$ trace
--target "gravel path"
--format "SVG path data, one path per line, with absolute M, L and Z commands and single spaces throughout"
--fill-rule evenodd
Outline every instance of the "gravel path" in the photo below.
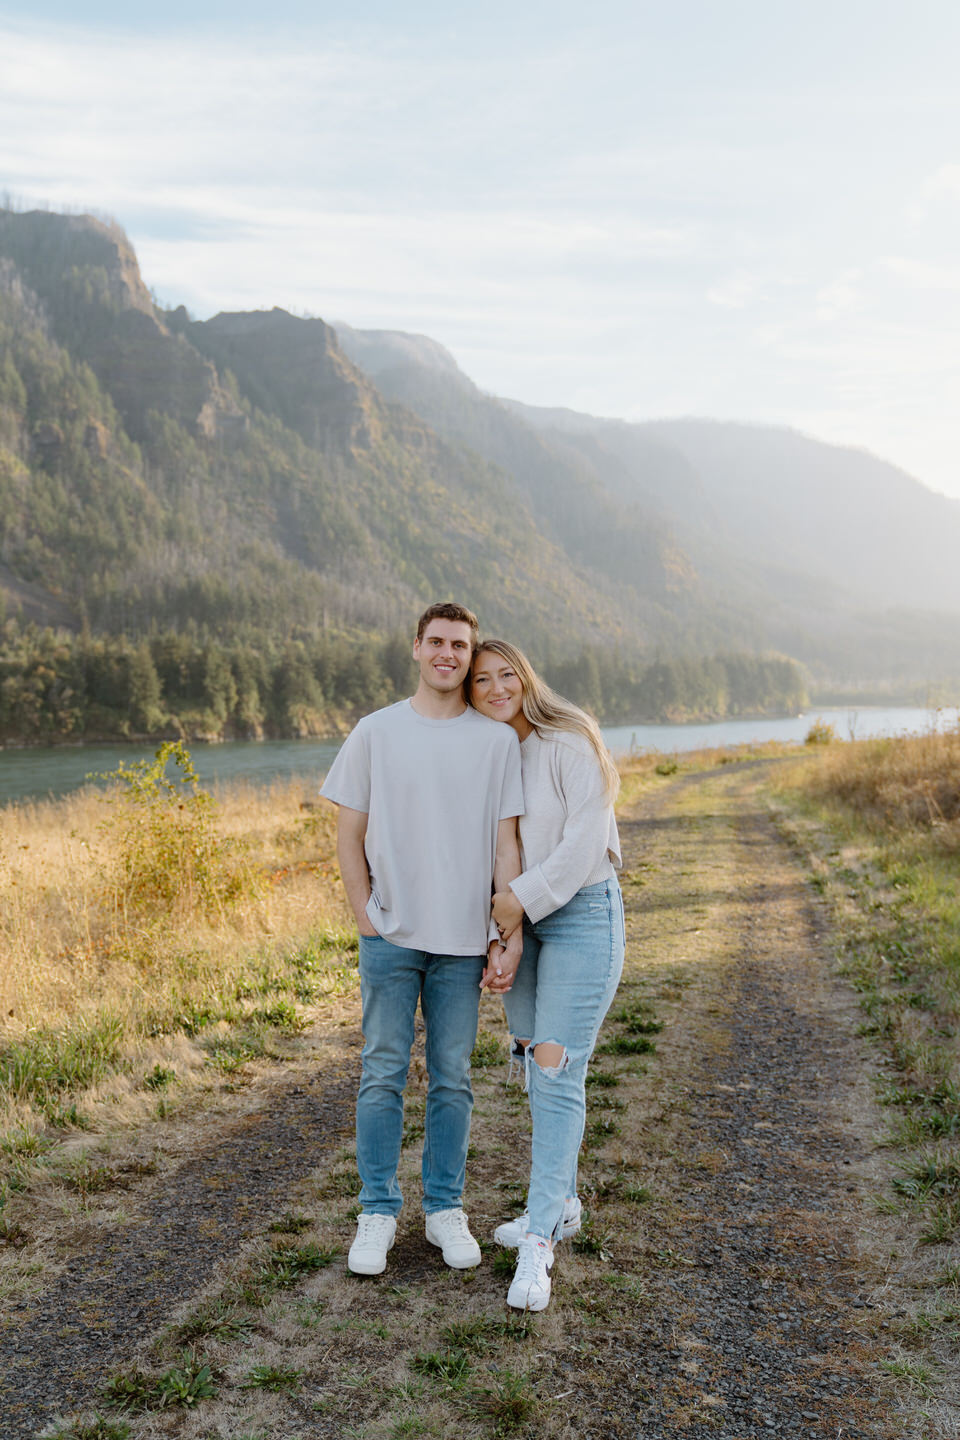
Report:
M 634 945 L 674 943 L 691 983 L 672 1025 L 700 1038 L 696 1054 L 680 1034 L 672 1059 L 664 1048 L 663 1064 L 673 1070 L 674 1090 L 663 1106 L 671 1139 L 650 1180 L 675 1203 L 653 1221 L 646 1237 L 650 1295 L 631 1335 L 617 1338 L 610 1350 L 619 1386 L 635 1386 L 637 1433 L 652 1440 L 683 1435 L 691 1440 L 750 1440 L 756 1436 L 905 1437 L 907 1423 L 879 1388 L 877 1366 L 887 1324 L 869 1298 L 873 1288 L 857 1245 L 862 1216 L 858 1176 L 867 1158 L 858 1103 L 863 1058 L 850 994 L 832 976 L 819 917 L 797 866 L 751 794 L 751 777 L 742 770 L 735 776 L 713 778 L 717 800 L 704 817 L 648 812 L 623 826 L 626 849 L 654 870 L 634 908 Z M 679 786 L 668 796 L 671 810 L 683 792 Z
M 291 1188 L 352 1132 L 355 1076 L 306 1075 L 290 1088 L 269 1088 L 262 1107 L 238 1117 L 205 1115 L 198 1120 L 196 1147 L 170 1173 L 123 1196 L 136 1219 L 114 1229 L 81 1255 L 71 1258 L 52 1287 L 10 1308 L 0 1330 L 0 1437 L 4 1440 L 26 1440 L 54 1418 L 94 1403 L 103 1380 L 129 1361 L 131 1354 L 162 1327 L 172 1310 L 199 1289 L 244 1240 L 264 1230 L 264 1219 L 283 1212 Z

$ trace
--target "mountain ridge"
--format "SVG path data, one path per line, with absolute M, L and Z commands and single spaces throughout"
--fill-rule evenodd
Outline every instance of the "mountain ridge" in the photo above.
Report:
M 204 321 L 154 306 L 122 229 L 92 218 L 0 210 L 0 589 L 25 615 L 135 638 L 169 624 L 220 637 L 388 633 L 438 595 L 455 594 L 480 611 L 485 628 L 506 630 L 544 663 L 564 661 L 593 646 L 627 670 L 664 654 L 694 657 L 739 649 L 796 656 L 823 680 L 914 685 L 949 672 L 943 653 L 960 634 L 960 592 L 945 578 L 933 592 L 947 607 L 931 619 L 898 601 L 886 615 L 867 579 L 843 572 L 842 553 L 855 547 L 849 527 L 823 547 L 831 564 L 811 565 L 816 525 L 763 491 L 755 459 L 713 464 L 732 433 L 718 421 L 712 450 L 686 422 L 625 422 L 529 408 L 482 394 L 437 341 L 400 332 L 355 330 L 280 310 L 224 312 Z M 809 471 L 836 450 L 812 441 L 798 463 Z M 742 481 L 750 514 L 740 513 L 731 497 Z M 936 544 L 951 544 L 952 511 Z

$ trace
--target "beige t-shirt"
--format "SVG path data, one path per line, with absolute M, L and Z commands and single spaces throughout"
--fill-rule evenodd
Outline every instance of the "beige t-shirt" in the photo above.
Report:
M 437 954 L 483 956 L 486 950 L 498 822 L 524 812 L 519 743 L 512 727 L 489 719 L 469 707 L 457 718 L 437 720 L 422 716 L 405 700 L 364 717 L 353 730 L 335 760 L 320 790 L 329 801 L 368 814 L 365 847 L 372 891 L 366 914 L 379 934 L 396 945 Z

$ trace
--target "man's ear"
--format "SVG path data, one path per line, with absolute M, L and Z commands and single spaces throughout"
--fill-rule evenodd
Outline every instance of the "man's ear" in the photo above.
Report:
M 419 661 L 420 649 L 420 641 L 418 637 L 413 643 L 412 656 L 415 661 Z

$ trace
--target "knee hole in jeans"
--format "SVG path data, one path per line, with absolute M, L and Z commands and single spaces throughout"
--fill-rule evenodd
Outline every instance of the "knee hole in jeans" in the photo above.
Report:
M 565 1046 L 557 1042 L 538 1042 L 534 1047 L 532 1058 L 540 1071 L 547 1077 L 555 1077 L 561 1074 L 569 1064 L 569 1056 Z

